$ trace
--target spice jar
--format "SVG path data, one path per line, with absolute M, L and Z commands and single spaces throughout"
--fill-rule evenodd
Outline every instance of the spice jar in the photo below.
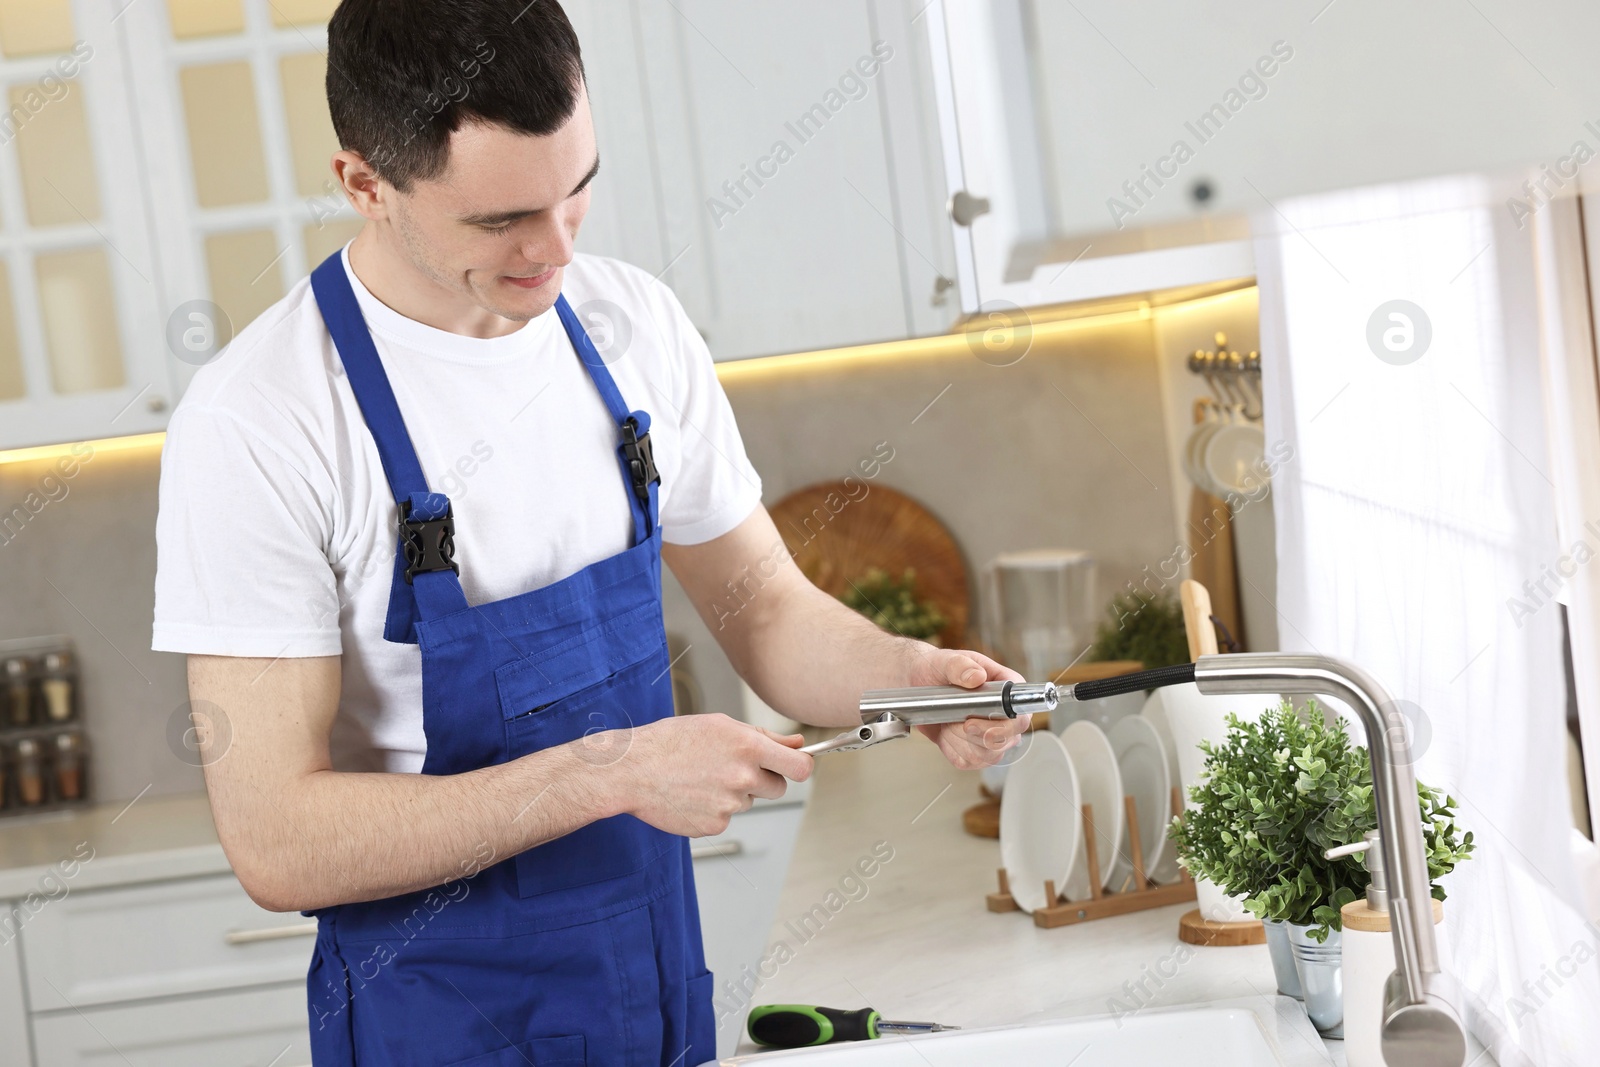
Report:
M 6 724 L 12 726 L 29 726 L 31 719 L 30 661 L 23 657 L 15 657 L 4 661 L 4 669 L 6 696 L 5 705 Z
M 61 800 L 78 800 L 84 796 L 84 737 L 78 732 L 65 732 L 55 736 L 55 756 L 54 765 L 57 794 Z
M 47 653 L 43 660 L 44 673 L 39 682 L 49 719 L 54 722 L 65 722 L 73 717 L 74 705 L 75 673 L 71 651 L 59 650 Z
M 30 737 L 17 740 L 15 771 L 19 801 L 26 806 L 36 806 L 45 802 L 46 796 L 43 753 L 38 740 Z

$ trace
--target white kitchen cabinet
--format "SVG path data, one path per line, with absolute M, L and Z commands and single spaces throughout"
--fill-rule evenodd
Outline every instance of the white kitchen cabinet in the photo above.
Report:
M 251 901 L 232 874 L 76 892 L 40 910 L 21 931 L 32 1011 L 48 1011 L 304 980 L 315 935 L 316 921 L 299 916 L 268 913 Z
M 311 1060 L 304 983 L 296 983 L 218 995 L 54 1013 L 36 1018 L 34 1027 L 39 1067 L 309 1067 Z
M 1054 168 L 1067 166 L 1050 155 L 1060 112 L 1103 111 L 1116 116 L 1131 115 L 1134 106 L 1109 94 L 1094 78 L 1105 71 L 1075 64 L 1074 53 L 1040 37 L 1029 0 L 930 0 L 927 13 L 933 96 L 938 110 L 946 185 L 952 192 L 949 214 L 962 311 L 987 314 L 998 327 L 1025 322 L 1013 309 L 1244 278 L 1255 273 L 1248 228 L 1241 219 L 1193 213 L 1175 192 L 1165 202 L 1179 204 L 1184 217 L 1165 227 L 1063 231 Z M 1048 110 L 1037 98 L 1041 67 L 1083 78 L 1091 89 Z M 1088 157 L 1105 151 L 1099 140 L 1067 138 L 1072 151 Z M 1071 41 L 1081 51 L 1091 29 Z M 1129 9 L 1129 15 L 1145 21 L 1147 14 Z M 1113 128 L 1123 119 L 1107 118 Z M 1154 219 L 1153 209 L 1140 222 Z
M 740 1037 L 751 988 L 745 983 L 757 977 L 805 809 L 801 802 L 766 803 L 733 817 L 725 833 L 691 842 L 691 848 L 707 964 L 715 979 L 714 1002 L 718 1020 L 718 1056 L 730 1056 Z
M 40 80 L 79 37 L 92 52 L 60 99 L 48 102 L 13 141 L 0 137 L 0 448 L 159 430 L 198 367 L 360 228 L 326 166 L 337 145 L 323 95 L 325 24 L 336 0 L 192 0 L 127 4 L 119 0 L 43 0 L 37 21 L 57 30 L 19 38 L 25 18 L 0 19 L 0 72 L 17 92 Z M 671 284 L 719 360 L 942 333 L 957 316 L 953 238 L 944 220 L 945 182 L 923 0 L 828 0 L 801 6 L 718 0 L 570 0 L 566 5 L 583 41 L 603 165 L 579 249 L 633 262 Z
M 1249 227 L 1282 227 L 1286 198 L 1440 175 L 1471 175 L 1487 202 L 1521 223 L 1553 196 L 1575 192 L 1579 170 L 1600 151 L 1600 86 L 1579 43 L 1600 32 L 1600 8 L 1583 0 L 1556 0 L 1511 27 L 1512 5 L 1394 4 L 1369 8 L 1320 2 L 1305 8 L 1262 0 L 1167 0 L 1143 5 L 1101 0 L 934 0 L 928 16 L 937 32 L 935 54 L 950 181 L 990 207 L 968 227 L 955 226 L 964 304 L 1052 302 L 1254 273 L 1246 246 Z M 1314 226 L 1300 236 L 1316 243 Z
M 644 57 L 658 46 L 645 36 L 637 4 L 615 0 L 570 0 L 563 5 L 584 47 L 584 58 L 602 170 L 592 187 L 591 207 L 580 234 L 578 250 L 617 258 L 660 275 L 669 285 L 676 280 L 673 260 L 678 250 L 669 248 L 662 221 L 664 207 L 657 181 L 657 133 L 653 115 L 656 105 L 646 75 Z
M 5 96 L 0 111 L 0 448 L 141 432 L 163 427 L 174 395 L 164 359 L 157 259 L 145 209 L 145 175 L 135 163 L 139 157 L 127 68 L 113 21 L 119 6 L 106 0 L 41 0 L 37 5 L 10 4 L 0 25 L 0 80 Z
M 929 99 L 926 33 L 907 0 L 831 0 L 809 5 L 754 5 L 733 0 L 594 1 L 567 5 L 583 40 L 601 147 L 603 173 L 580 246 L 662 272 L 719 360 L 824 348 L 943 331 L 954 317 L 954 300 L 934 304 L 937 279 L 954 275 L 949 233 L 940 223 L 943 194 L 935 115 Z
M 164 318 L 180 320 L 167 354 L 170 373 L 178 392 L 221 347 L 358 231 L 360 221 L 333 180 L 328 160 L 338 147 L 324 97 L 326 22 L 337 0 L 215 0 L 129 4 L 108 0 L 119 8 L 118 23 L 130 53 L 126 91 L 137 104 L 150 216 L 161 240 L 159 292 Z
M 0 1067 L 33 1067 L 23 980 L 20 940 L 15 934 L 17 918 L 9 902 L 0 902 L 0 1036 Z
M 300 916 L 268 913 L 255 905 L 230 873 L 75 890 L 48 900 L 6 929 L 14 934 L 0 947 L 0 1067 L 77 1067 L 81 1065 L 147 1067 L 301 1067 L 310 1062 L 305 983 L 316 925 Z

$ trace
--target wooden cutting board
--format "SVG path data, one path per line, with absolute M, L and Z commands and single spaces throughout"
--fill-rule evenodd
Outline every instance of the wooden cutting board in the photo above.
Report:
M 918 501 L 885 486 L 855 480 L 820 483 L 798 489 L 769 509 L 787 548 L 804 574 L 823 591 L 838 598 L 872 568 L 879 568 L 898 580 L 908 568 L 915 570 L 915 594 L 919 600 L 935 605 L 947 621 L 935 642 L 944 647 L 962 647 L 970 614 L 969 573 L 958 545 L 946 527 Z

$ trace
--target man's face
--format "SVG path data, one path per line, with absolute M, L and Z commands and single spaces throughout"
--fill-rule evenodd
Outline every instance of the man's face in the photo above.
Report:
M 525 136 L 498 125 L 468 122 L 451 134 L 447 170 L 434 180 L 414 182 L 408 192 L 395 194 L 394 225 L 415 268 L 435 283 L 506 319 L 525 322 L 551 309 L 561 290 L 564 267 L 572 260 L 574 240 L 590 203 L 589 183 L 598 167 L 597 147 L 586 91 L 566 124 L 550 136 Z

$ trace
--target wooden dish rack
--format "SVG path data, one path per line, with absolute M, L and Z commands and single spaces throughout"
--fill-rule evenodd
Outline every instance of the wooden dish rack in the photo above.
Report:
M 1118 892 L 1103 890 L 1093 809 L 1092 804 L 1082 804 L 1082 821 L 1091 895 L 1089 899 L 1075 902 L 1062 899 L 1053 880 L 1045 880 L 1045 897 L 1052 903 L 1031 913 L 1035 926 L 1048 929 L 1196 900 L 1196 887 L 1187 871 L 1180 868 L 1180 881 L 1169 885 L 1158 885 L 1150 881 L 1144 868 L 1144 854 L 1139 830 L 1137 803 L 1131 794 L 1124 797 L 1133 872 L 1133 888 Z M 1010 890 L 1007 872 L 1002 866 L 998 871 L 999 892 L 988 894 L 986 901 L 988 910 L 996 913 L 1020 910 Z M 1178 816 L 1183 810 L 1181 790 L 1174 786 L 1171 791 L 1171 815 Z

